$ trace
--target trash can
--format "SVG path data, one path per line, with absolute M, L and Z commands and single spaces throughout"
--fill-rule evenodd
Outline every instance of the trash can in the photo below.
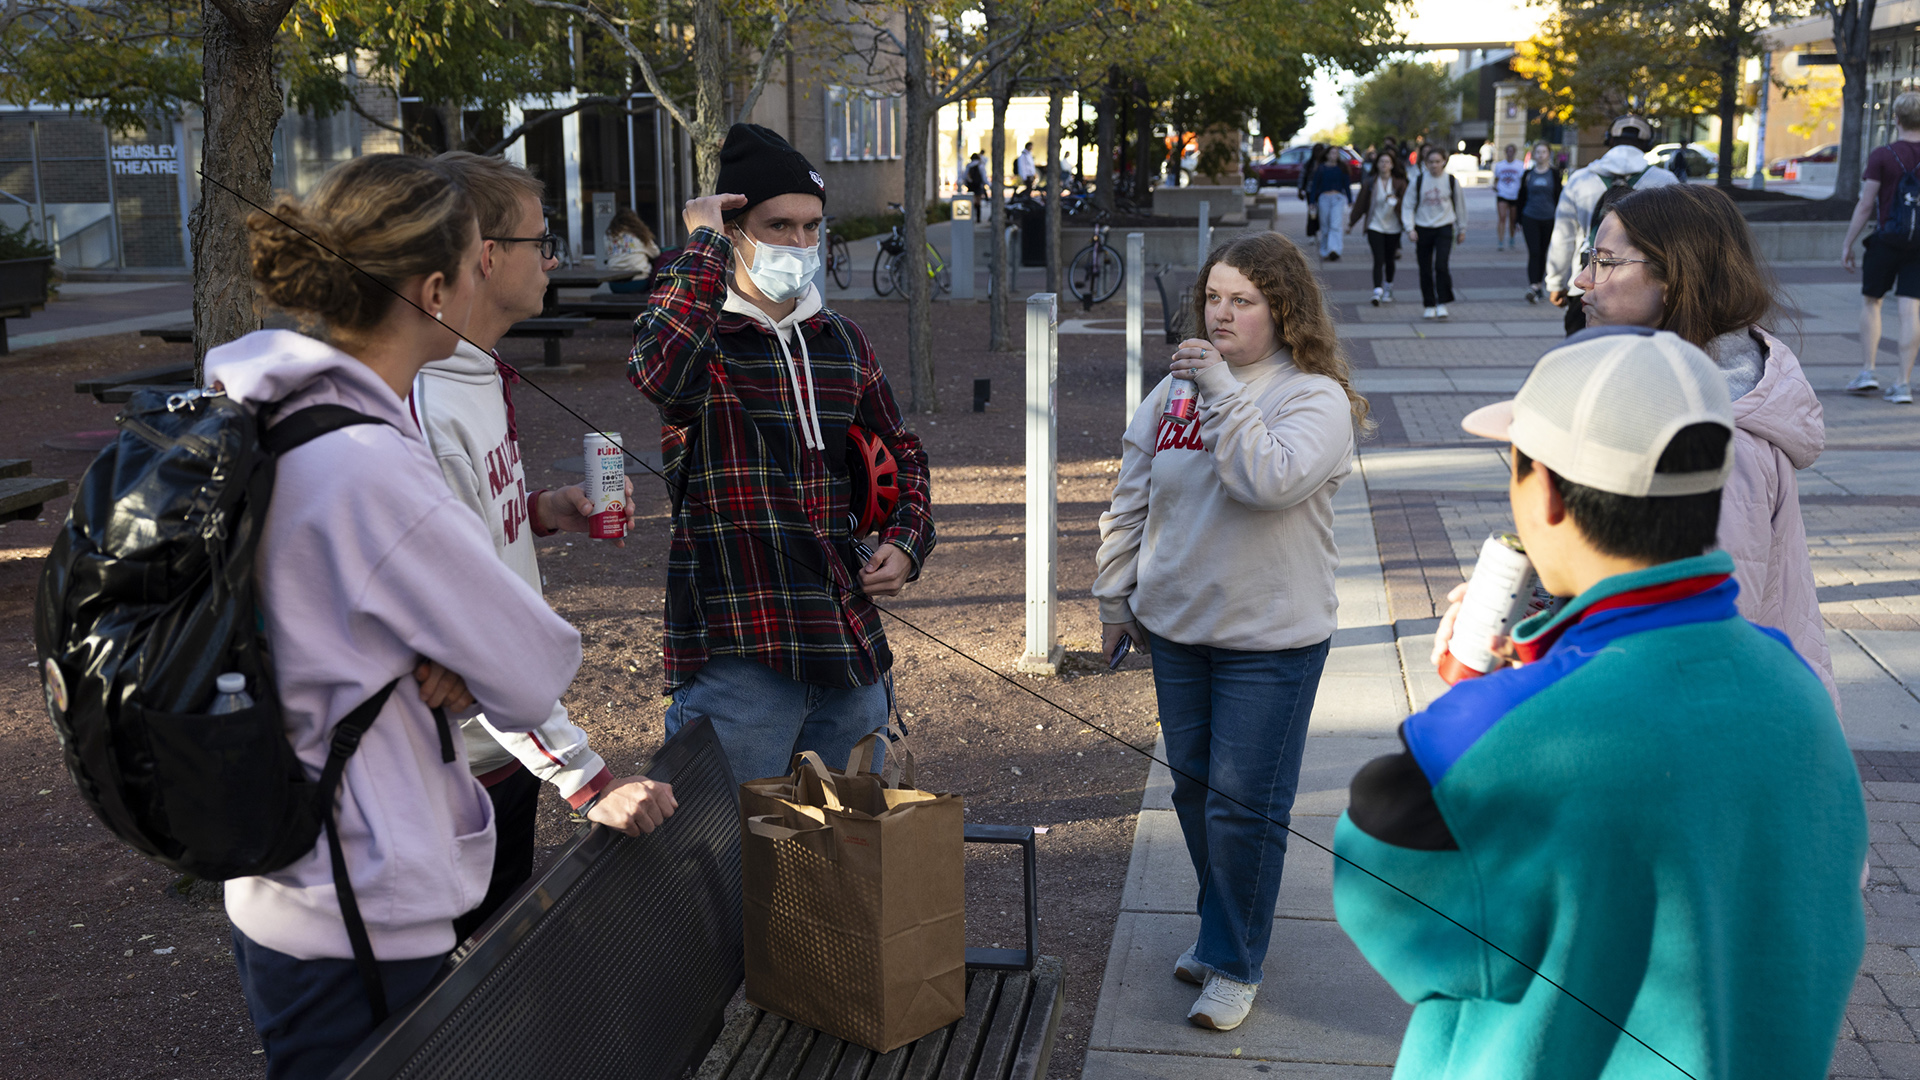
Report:
M 1021 267 L 1042 267 L 1046 265 L 1046 207 L 1043 201 L 1029 197 L 1021 197 L 1007 201 L 1009 211 L 1017 216 L 1021 237 Z

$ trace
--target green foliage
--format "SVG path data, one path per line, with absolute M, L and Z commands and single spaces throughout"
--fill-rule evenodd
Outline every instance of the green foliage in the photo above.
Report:
M 24 224 L 17 229 L 8 229 L 0 226 L 0 260 L 8 260 L 41 257 L 52 257 L 54 253 L 51 247 L 39 238 L 30 235 L 30 224 Z
M 1380 145 L 1389 135 L 1402 141 L 1427 136 L 1444 139 L 1450 118 L 1448 103 L 1459 92 L 1443 66 L 1401 59 L 1390 62 L 1353 88 L 1349 98 L 1348 120 L 1354 145 Z

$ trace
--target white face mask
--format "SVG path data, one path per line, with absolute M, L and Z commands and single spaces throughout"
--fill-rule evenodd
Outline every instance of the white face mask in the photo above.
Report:
M 743 227 L 741 234 L 755 249 L 754 261 L 745 269 L 748 277 L 767 299 L 775 303 L 782 303 L 802 296 L 820 269 L 820 257 L 817 247 L 790 247 L 757 242 L 747 236 Z

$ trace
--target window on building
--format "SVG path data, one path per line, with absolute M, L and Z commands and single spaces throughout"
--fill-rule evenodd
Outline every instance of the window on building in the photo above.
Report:
M 882 96 L 863 90 L 830 85 L 827 89 L 827 115 L 826 120 L 828 161 L 839 161 L 895 159 L 903 156 L 900 135 L 903 104 L 900 95 Z

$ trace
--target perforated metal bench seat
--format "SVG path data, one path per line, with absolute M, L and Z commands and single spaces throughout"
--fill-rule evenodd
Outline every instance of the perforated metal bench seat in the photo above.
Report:
M 695 1080 L 1037 1080 L 1045 1075 L 1059 1025 L 1064 998 L 1062 968 L 1058 958 L 1039 956 L 1032 971 L 969 968 L 966 1017 L 916 1041 L 880 1055 L 740 1002 L 729 1011 L 727 1024 L 695 1075 Z

